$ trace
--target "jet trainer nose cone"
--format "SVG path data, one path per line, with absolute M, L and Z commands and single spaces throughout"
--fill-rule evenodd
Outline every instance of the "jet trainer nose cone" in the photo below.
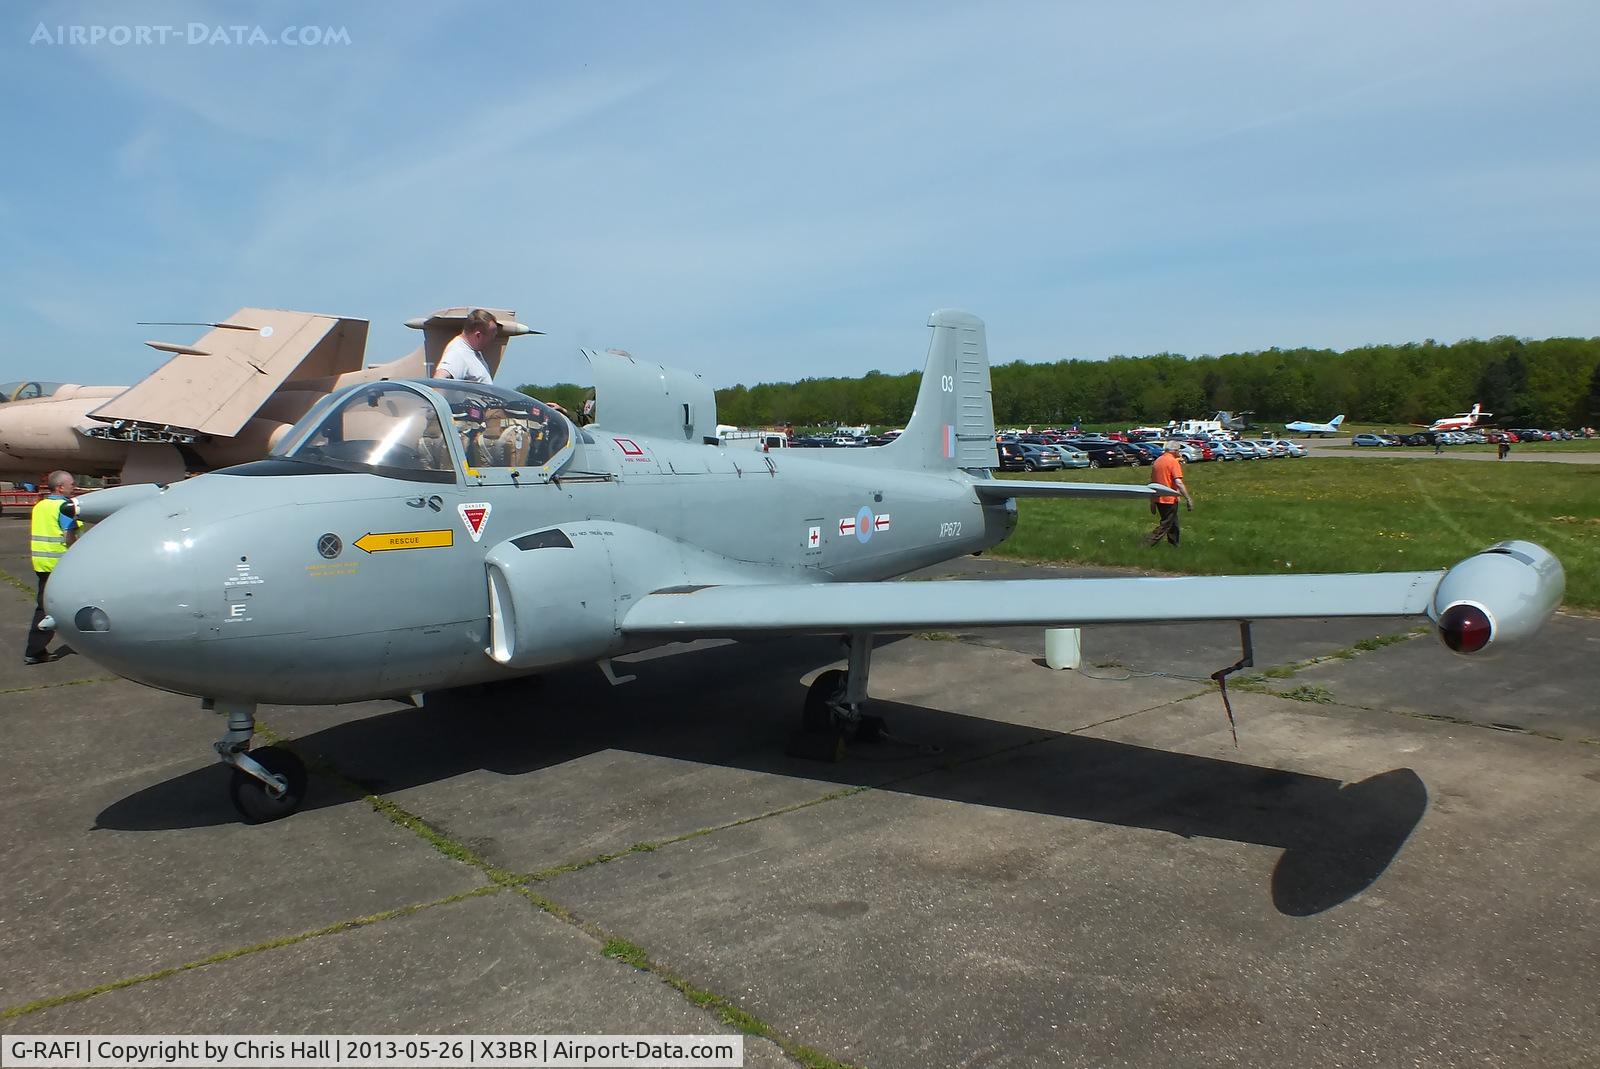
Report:
M 158 686 L 170 684 L 172 669 L 192 660 L 200 624 L 195 597 L 195 541 L 187 527 L 187 511 L 162 507 L 123 510 L 87 531 L 62 557 L 45 588 L 46 611 L 54 618 L 58 636 L 76 650 L 125 677 Z

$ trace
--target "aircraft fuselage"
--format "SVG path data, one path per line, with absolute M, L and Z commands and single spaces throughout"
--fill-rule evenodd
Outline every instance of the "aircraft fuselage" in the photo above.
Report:
M 626 600 L 682 583 L 868 580 L 887 578 L 996 545 L 1015 528 L 1015 506 L 981 504 L 962 473 L 903 472 L 861 462 L 879 450 L 762 454 L 618 435 L 591 428 L 559 480 L 545 483 L 470 473 L 451 484 L 400 479 L 367 473 L 317 473 L 291 461 L 267 460 L 177 483 L 119 511 L 90 530 L 63 562 L 49 587 L 49 608 L 74 646 L 123 676 L 154 687 L 208 697 L 305 704 L 344 702 L 484 682 L 526 674 L 491 660 L 487 555 L 511 538 L 560 528 L 573 538 L 612 538 L 620 529 L 644 533 L 611 543 L 635 559 L 618 562 L 618 573 L 636 578 L 593 595 Z M 76 617 L 91 606 L 105 615 L 108 631 L 85 630 Z M 555 614 L 547 624 L 557 634 L 565 622 Z M 604 655 L 627 651 L 621 638 Z M 93 551 L 113 542 L 115 553 Z

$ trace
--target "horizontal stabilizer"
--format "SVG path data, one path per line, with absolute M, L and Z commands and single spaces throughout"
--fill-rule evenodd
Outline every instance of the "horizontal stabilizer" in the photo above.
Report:
M 716 586 L 644 596 L 622 622 L 627 634 L 686 637 L 730 637 L 766 633 L 846 634 L 859 632 L 902 633 L 933 629 L 990 626 L 1049 626 L 1419 615 L 1426 613 L 1445 571 L 1282 576 L 1084 578 L 986 581 L 956 580 L 779 585 Z
M 980 498 L 991 500 L 1001 500 L 1009 498 L 1076 498 L 1107 499 L 1126 498 L 1143 500 L 1162 495 L 1171 496 L 1177 493 L 1172 488 L 1153 483 L 1144 485 L 1075 483 L 1014 480 L 983 480 L 972 483 Z
M 424 336 L 423 357 L 423 376 L 432 378 L 447 344 L 461 332 L 472 309 L 468 305 L 437 310 L 427 316 L 408 319 L 405 326 L 422 331 Z M 498 326 L 495 337 L 478 353 L 493 377 L 498 375 L 507 344 L 511 337 L 544 334 L 517 321 L 515 311 L 507 309 L 482 308 L 496 319 Z

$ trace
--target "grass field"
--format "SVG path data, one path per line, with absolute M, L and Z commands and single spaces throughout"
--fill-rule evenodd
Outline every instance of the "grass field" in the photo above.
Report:
M 1523 456 L 1547 452 L 1600 452 L 1600 439 L 1574 439 L 1565 441 L 1526 443 L 1514 443 L 1512 447 L 1513 455 Z M 1457 450 L 1479 452 L 1495 452 L 1497 447 L 1491 444 L 1478 445 L 1446 446 L 1447 451 Z
M 1600 452 L 1600 439 L 1576 439 L 1563 441 L 1523 443 L 1512 443 L 1513 455 L 1525 456 L 1546 452 L 1589 453 Z M 1445 453 L 1460 452 L 1481 452 L 1494 453 L 1497 448 L 1494 444 L 1472 444 L 1468 445 L 1445 445 Z M 1404 446 L 1400 447 L 1360 447 L 1376 455 L 1381 448 L 1399 452 L 1432 452 L 1432 446 Z M 1296 438 L 1304 444 L 1316 445 L 1319 440 L 1314 438 Z M 1337 448 L 1349 448 L 1349 442 L 1343 442 Z M 1332 442 L 1324 443 L 1334 447 Z
M 1395 434 L 1407 434 L 1419 432 L 1425 428 L 1407 424 L 1346 423 L 1340 427 L 1337 437 L 1348 437 L 1360 433 Z M 1529 448 L 1575 447 L 1600 450 L 1600 439 L 1575 439 L 1569 441 L 1555 442 L 1528 443 Z M 1244 435 L 1253 438 L 1258 437 L 1263 429 L 1271 429 L 1290 439 L 1316 441 L 1319 435 L 1302 435 L 1282 431 L 1282 424 L 1268 424 L 1259 429 L 1254 427 Z M 1495 429 L 1490 427 L 1483 430 Z
M 1600 465 L 1491 465 L 1475 462 L 1421 464 L 1376 458 L 1362 462 L 1334 458 L 1188 466 L 1186 473 L 1197 510 L 1183 514 L 1183 546 L 1145 548 L 1139 539 L 1154 523 L 1146 506 L 1135 503 L 1022 500 L 1018 532 L 994 552 L 1001 556 L 1206 574 L 1417 570 L 1447 566 L 1499 540 L 1514 537 L 1536 541 L 1560 557 L 1567 574 L 1566 604 L 1577 609 L 1600 610 Z M 1041 478 L 1075 481 L 1142 483 L 1149 479 L 1149 468 L 1067 472 Z

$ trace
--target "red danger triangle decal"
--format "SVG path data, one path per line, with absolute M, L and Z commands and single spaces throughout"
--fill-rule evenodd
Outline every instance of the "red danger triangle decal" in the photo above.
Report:
M 490 503 L 465 503 L 458 505 L 458 510 L 473 542 L 478 542 L 482 534 L 492 507 Z

